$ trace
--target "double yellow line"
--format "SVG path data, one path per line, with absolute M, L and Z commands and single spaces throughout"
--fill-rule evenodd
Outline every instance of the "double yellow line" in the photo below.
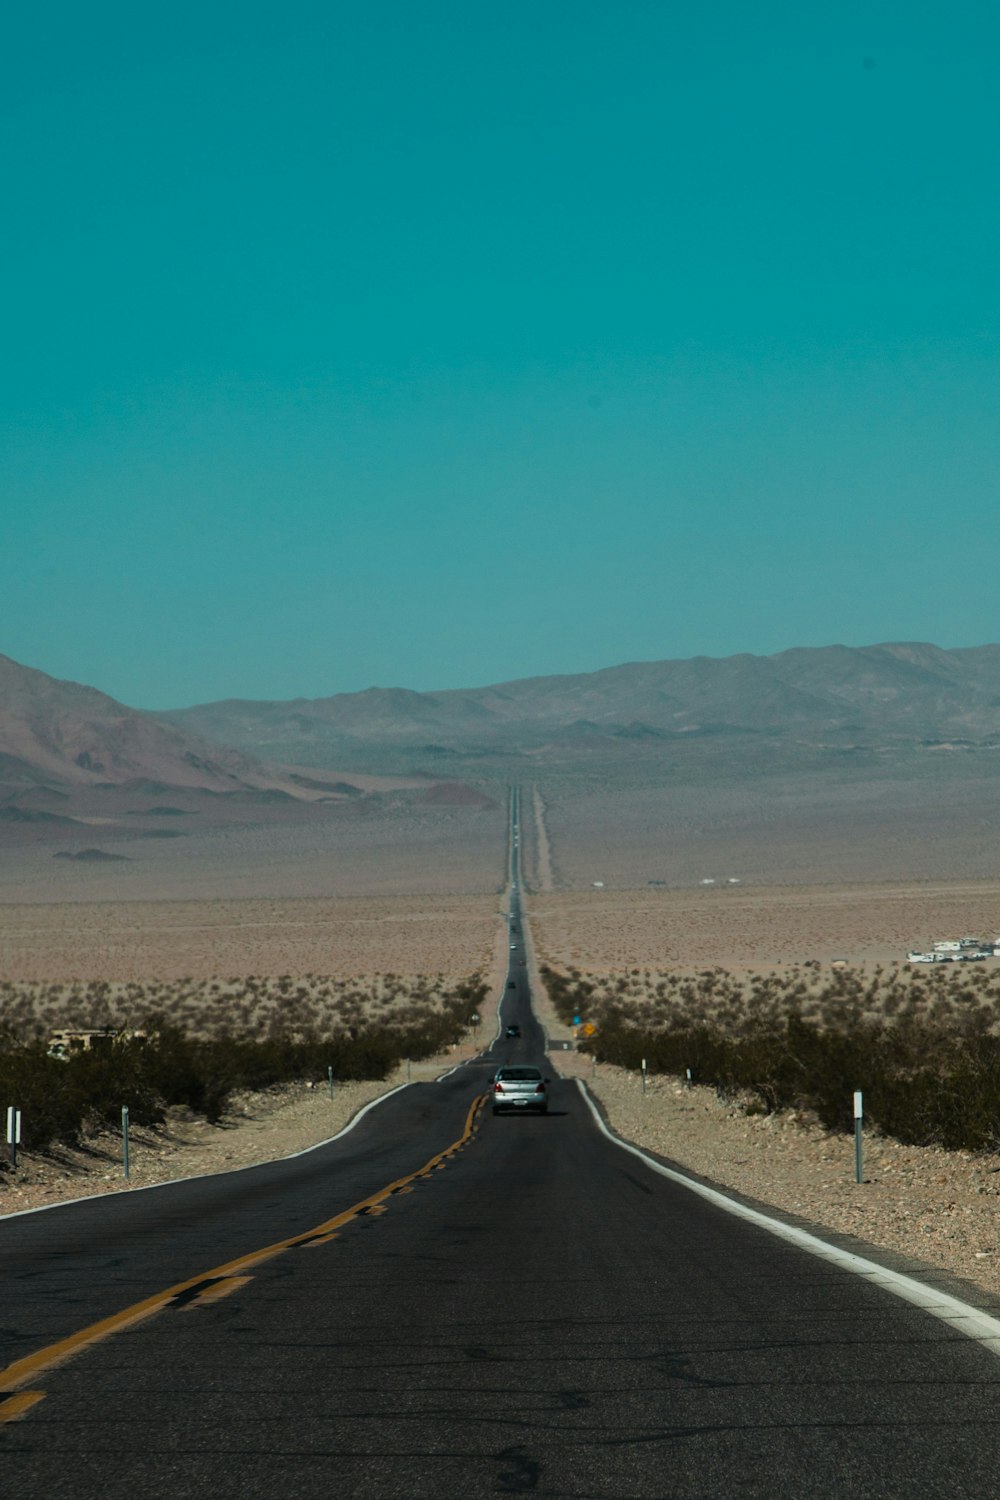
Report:
M 311 1230 L 251 1252 L 201 1274 L 174 1285 L 16 1361 L 0 1371 L 0 1424 L 16 1419 L 44 1398 L 45 1391 L 19 1389 L 24 1385 L 83 1350 L 172 1306 L 180 1308 L 205 1304 L 238 1289 L 252 1279 L 244 1273 L 291 1249 L 328 1243 L 342 1226 L 360 1216 L 383 1213 L 386 1199 L 410 1190 L 413 1182 L 428 1177 L 473 1138 L 485 1096 L 478 1097 L 470 1107 L 462 1135 L 417 1170 L 393 1182 Z

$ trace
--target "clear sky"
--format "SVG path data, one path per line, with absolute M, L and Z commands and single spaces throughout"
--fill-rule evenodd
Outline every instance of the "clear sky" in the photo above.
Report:
M 0 378 L 0 651 L 55 675 L 89 682 L 138 707 L 173 707 L 225 696 L 286 698 L 385 685 L 443 688 L 648 659 L 907 638 L 964 646 L 1000 639 L 1000 234 L 1000 14 L 994 0 L 844 0 L 817 9 L 796 0 L 420 0 L 122 3 L 11 0 L 0 23 L 2 374 Z

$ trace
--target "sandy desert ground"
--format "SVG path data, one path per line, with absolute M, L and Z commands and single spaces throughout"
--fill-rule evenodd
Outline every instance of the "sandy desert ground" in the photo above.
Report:
M 583 783 L 540 776 L 554 888 L 588 888 L 596 880 L 611 888 L 641 888 L 653 880 L 672 888 L 696 888 L 701 879 L 735 877 L 756 886 L 939 881 L 1000 880 L 1000 784 L 994 776 L 931 776 L 940 763 L 929 757 L 906 777 L 894 777 L 886 767 L 882 775 L 808 774 L 796 770 L 782 776 L 731 776 L 698 782 L 691 771 L 676 784 L 636 785 L 607 774 Z
M 84 829 L 14 824 L 0 826 L 0 904 L 294 898 L 381 897 L 425 892 L 435 896 L 498 892 L 503 879 L 507 812 L 499 802 L 484 807 L 371 799 L 325 807 L 314 805 L 212 809 L 214 823 L 206 827 L 200 812 L 167 818 L 93 817 Z M 86 849 L 98 849 L 103 857 L 79 859 Z
M 852 965 L 903 961 L 909 948 L 921 949 L 938 939 L 971 935 L 992 941 L 1000 932 L 1000 880 L 788 887 L 719 886 L 689 890 L 594 890 L 532 895 L 531 912 L 540 958 L 558 966 L 611 974 L 633 966 L 663 969 L 678 967 L 758 968 L 845 958 Z
M 501 928 L 496 894 L 470 896 L 357 898 L 340 900 L 245 900 L 0 904 L 0 979 L 46 981 L 88 980 L 133 981 L 317 974 L 346 979 L 375 974 L 466 976 L 491 964 Z

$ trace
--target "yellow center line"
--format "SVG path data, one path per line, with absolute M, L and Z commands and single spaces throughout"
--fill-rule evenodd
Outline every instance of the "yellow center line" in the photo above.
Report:
M 0 1371 L 0 1420 L 9 1420 L 10 1403 L 2 1399 L 39 1374 L 52 1368 L 84 1349 L 161 1311 L 175 1299 L 194 1288 L 199 1288 L 199 1295 L 191 1301 L 193 1306 L 208 1300 L 203 1283 L 236 1281 L 217 1294 L 222 1295 L 251 1279 L 242 1274 L 295 1247 L 316 1242 L 319 1236 L 332 1237 L 333 1232 L 366 1210 L 371 1210 L 418 1178 L 434 1171 L 453 1152 L 472 1138 L 478 1112 L 484 1101 L 483 1096 L 476 1099 L 470 1107 L 462 1135 L 418 1169 L 395 1181 L 314 1228 L 236 1258 L 211 1270 L 189 1278 L 15 1361 Z M 19 1408 L 17 1415 L 45 1394 L 25 1391 L 21 1396 L 34 1398 Z
M 186 1308 L 195 1308 L 216 1301 L 246 1285 L 253 1279 L 248 1276 L 223 1278 L 211 1284 L 195 1298 L 186 1304 Z
M 0 1424 L 16 1420 L 23 1415 L 36 1404 L 45 1398 L 45 1392 L 39 1391 L 27 1391 L 0 1399 Z

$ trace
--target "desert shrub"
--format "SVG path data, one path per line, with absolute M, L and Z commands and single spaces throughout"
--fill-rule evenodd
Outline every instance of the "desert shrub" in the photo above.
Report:
M 60 1062 L 48 1056 L 44 1047 L 36 1043 L 21 1047 L 13 1047 L 8 1043 L 0 1053 L 0 1108 L 12 1105 L 22 1110 L 22 1144 L 28 1149 L 45 1147 L 55 1140 L 75 1140 L 81 1126 L 84 1102 L 75 1079 Z
M 397 982 L 391 992 L 392 1009 L 380 1006 L 377 1021 L 367 1013 L 374 996 L 356 988 L 341 993 L 336 1006 L 316 1006 L 314 988 L 307 997 L 292 993 L 291 981 L 284 975 L 275 986 L 281 1009 L 270 1005 L 260 1017 L 245 1009 L 242 998 L 248 987 L 273 999 L 276 992 L 261 980 L 230 983 L 231 1006 L 203 986 L 128 986 L 128 993 L 111 996 L 105 986 L 59 992 L 58 1025 L 91 1025 L 96 1007 L 109 1026 L 140 1022 L 145 1035 L 74 1053 L 64 1060 L 49 1056 L 42 1039 L 52 1025 L 42 1023 L 51 1012 L 37 992 L 30 997 L 9 984 L 0 988 L 0 1108 L 12 1104 L 22 1110 L 22 1144 L 41 1149 L 55 1141 L 74 1142 L 93 1125 L 115 1125 L 127 1104 L 132 1123 L 153 1125 L 163 1120 L 165 1109 L 181 1105 L 213 1122 L 220 1120 L 234 1091 L 260 1090 L 291 1081 L 324 1079 L 330 1066 L 339 1080 L 382 1079 L 404 1059 L 432 1056 L 460 1037 L 489 993 L 478 975 L 450 988 L 442 978 L 418 981 L 404 997 Z M 207 993 L 216 1012 L 208 1026 L 202 1011 Z M 180 1023 L 191 1015 L 192 999 L 199 1008 L 195 1027 Z M 169 1004 L 154 1010 L 154 1000 Z
M 77 1104 L 81 1122 L 88 1126 L 120 1123 L 122 1106 L 128 1106 L 131 1123 L 138 1125 L 155 1125 L 163 1119 L 161 1102 L 149 1071 L 150 1056 L 146 1044 L 140 1041 L 119 1040 L 106 1047 L 78 1053 L 58 1065 L 66 1075 L 67 1083 Z
M 715 1087 L 723 1097 L 741 1097 L 756 1110 L 807 1108 L 831 1130 L 851 1130 L 853 1090 L 864 1091 L 866 1119 L 892 1137 L 909 1144 L 939 1144 L 951 1149 L 984 1150 L 1000 1147 L 1000 993 L 992 976 L 960 977 L 934 974 L 905 986 L 896 973 L 876 970 L 872 976 L 837 970 L 817 989 L 805 983 L 802 973 L 755 975 L 745 984 L 716 970 L 695 978 L 681 975 L 651 976 L 639 1001 L 623 998 L 619 979 L 602 986 L 544 968 L 546 988 L 560 1018 L 567 1022 L 575 1015 L 597 1024 L 597 1034 L 580 1049 L 623 1067 L 636 1070 L 644 1057 L 650 1072 L 683 1076 L 689 1068 L 695 1081 Z

